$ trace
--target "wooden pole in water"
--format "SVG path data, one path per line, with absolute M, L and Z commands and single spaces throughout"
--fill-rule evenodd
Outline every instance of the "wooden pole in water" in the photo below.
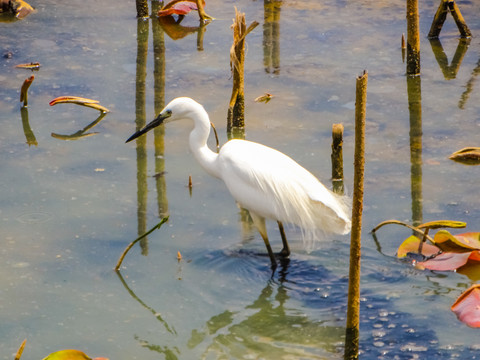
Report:
M 461 13 L 459 8 L 454 0 L 441 0 L 438 8 L 433 20 L 428 36 L 430 38 L 438 38 L 439 35 L 447 16 L 449 9 L 455 21 L 460 33 L 462 38 L 467 38 L 472 36 L 471 32 L 466 24 L 464 19 Z
M 351 238 L 350 253 L 349 285 L 348 290 L 346 333 L 344 360 L 358 359 L 359 337 L 360 309 L 360 271 L 361 249 L 361 235 L 363 204 L 364 185 L 365 141 L 365 130 L 366 108 L 368 74 L 365 70 L 362 75 L 357 77 L 356 86 L 355 129 L 354 181 L 353 193 Z
M 460 32 L 461 36 L 461 37 L 465 38 L 473 36 L 467 25 L 455 1 L 451 0 L 448 4 L 448 6 L 453 17 Z
M 419 23 L 418 0 L 407 0 L 407 71 L 407 75 L 420 75 L 420 46 Z

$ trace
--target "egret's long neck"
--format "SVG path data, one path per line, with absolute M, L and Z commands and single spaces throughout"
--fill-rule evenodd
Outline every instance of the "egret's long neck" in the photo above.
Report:
M 207 143 L 210 131 L 210 121 L 207 113 L 202 106 L 201 111 L 197 111 L 192 117 L 194 123 L 194 127 L 189 136 L 189 141 L 190 149 L 197 160 L 207 173 L 215 177 L 220 178 L 219 171 L 216 160 L 219 155 L 208 148 Z

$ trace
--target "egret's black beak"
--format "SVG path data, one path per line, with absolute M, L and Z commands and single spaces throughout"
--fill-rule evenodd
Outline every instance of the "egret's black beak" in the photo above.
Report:
M 160 113 L 157 118 L 156 118 L 148 124 L 142 129 L 134 133 L 131 137 L 126 140 L 126 144 L 127 143 L 135 139 L 144 134 L 150 130 L 164 123 L 164 120 L 171 116 L 171 112 L 168 111 L 164 113 Z

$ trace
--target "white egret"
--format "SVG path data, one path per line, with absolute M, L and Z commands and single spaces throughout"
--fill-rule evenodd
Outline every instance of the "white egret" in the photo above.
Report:
M 180 97 L 171 101 L 152 122 L 132 135 L 126 142 L 133 140 L 160 124 L 188 118 L 194 122 L 194 127 L 189 136 L 190 150 L 206 172 L 215 177 L 223 180 L 231 194 L 240 206 L 248 210 L 256 227 L 264 240 L 273 268 L 276 268 L 276 261 L 267 236 L 265 219 L 277 220 L 281 232 L 283 221 L 301 227 L 304 240 L 315 240 L 324 233 L 347 234 L 352 226 L 344 199 L 327 189 L 316 177 L 285 154 L 266 146 L 246 140 L 232 139 L 222 146 L 218 154 L 209 149 L 207 145 L 211 124 L 208 115 L 203 106 L 190 98 Z M 287 240 L 282 233 L 283 249 L 280 254 L 288 256 L 290 252 Z

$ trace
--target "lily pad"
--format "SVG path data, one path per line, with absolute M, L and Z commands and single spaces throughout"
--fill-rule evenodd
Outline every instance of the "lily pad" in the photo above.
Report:
M 480 327 L 480 284 L 476 284 L 471 287 L 464 292 L 455 302 L 452 306 L 451 309 L 456 315 L 458 319 L 466 324 L 471 327 Z

